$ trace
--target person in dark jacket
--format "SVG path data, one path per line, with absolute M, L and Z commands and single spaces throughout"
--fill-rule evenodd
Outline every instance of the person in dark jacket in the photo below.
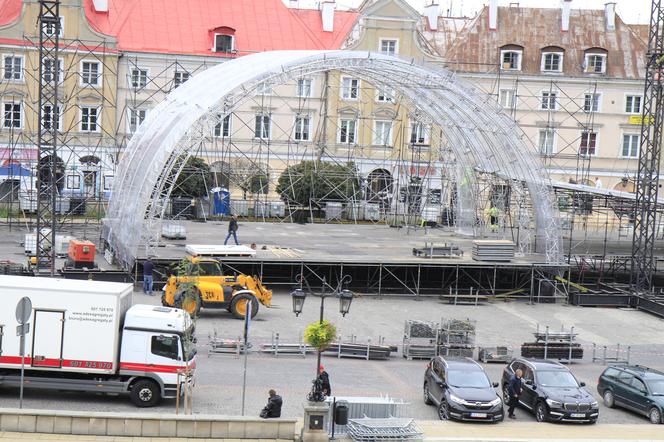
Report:
M 523 390 L 522 385 L 522 379 L 523 373 L 521 369 L 517 369 L 514 374 L 510 379 L 508 386 L 509 399 L 508 416 L 509 418 L 516 419 L 516 417 L 514 414 L 514 410 L 518 403 L 520 395 L 521 395 Z
M 228 229 L 228 234 L 225 240 L 224 245 L 226 245 L 232 234 L 233 237 L 236 245 L 239 245 L 237 237 L 238 224 L 237 221 L 237 215 L 233 214 L 229 222 Z
M 267 405 L 263 409 L 260 414 L 260 417 L 265 418 L 277 418 L 281 416 L 281 410 L 283 401 L 281 396 L 277 395 L 275 389 L 269 389 L 269 396 Z
M 331 396 L 331 387 L 330 383 L 329 374 L 324 370 L 324 366 L 321 364 L 319 368 L 319 380 L 321 384 L 321 387 L 325 396 Z
M 151 296 L 152 296 L 153 284 L 153 271 L 154 265 L 149 256 L 143 263 L 143 292 Z

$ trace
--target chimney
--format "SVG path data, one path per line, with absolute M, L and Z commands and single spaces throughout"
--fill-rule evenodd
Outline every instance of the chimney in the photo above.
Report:
M 610 2 L 605 4 L 605 11 L 606 29 L 609 30 L 615 30 L 615 11 L 616 3 L 612 2 Z
M 489 7 L 489 30 L 497 30 L 497 0 L 490 0 Z
M 108 6 L 108 0 L 93 0 L 93 4 L 95 12 L 107 12 L 109 11 Z
M 437 30 L 438 19 L 439 11 L 439 5 L 433 2 L 424 8 L 424 13 L 427 19 L 429 25 L 429 29 L 433 31 Z
M 334 13 L 336 6 L 335 1 L 325 1 L 321 3 L 321 12 L 323 28 L 323 31 L 328 32 L 334 32 Z
M 561 31 L 565 32 L 569 31 L 569 23 L 571 4 L 572 0 L 563 0 L 562 6 L 561 25 Z

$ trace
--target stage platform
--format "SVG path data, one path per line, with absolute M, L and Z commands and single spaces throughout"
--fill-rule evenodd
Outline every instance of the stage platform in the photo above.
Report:
M 492 296 L 508 293 L 518 296 L 539 296 L 542 292 L 539 280 L 549 280 L 558 272 L 566 268 L 547 264 L 543 254 L 520 255 L 508 262 L 476 261 L 472 259 L 472 238 L 455 234 L 452 229 L 415 227 L 396 228 L 384 225 L 262 223 L 253 222 L 239 222 L 238 238 L 242 245 L 257 247 L 254 257 L 220 256 L 225 274 L 240 273 L 258 275 L 269 286 L 292 287 L 299 274 L 304 274 L 312 285 L 320 285 L 323 277 L 333 284 L 344 274 L 352 277 L 351 288 L 362 293 L 381 295 L 428 295 L 451 296 Z M 186 239 L 178 240 L 163 239 L 154 259 L 159 281 L 165 280 L 171 266 L 186 256 L 186 244 L 222 245 L 227 234 L 227 222 L 177 222 L 186 228 Z M 463 254 L 444 258 L 430 258 L 413 255 L 413 248 L 424 248 L 426 243 L 433 243 L 435 247 L 456 245 Z M 135 278 L 140 278 L 144 256 L 140 256 L 134 270 Z M 499 234 L 483 239 L 503 239 Z M 553 292 L 550 286 L 544 291 Z

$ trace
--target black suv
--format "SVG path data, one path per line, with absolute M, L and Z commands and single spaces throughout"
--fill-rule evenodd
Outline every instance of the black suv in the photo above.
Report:
M 423 386 L 424 402 L 429 405 L 434 404 L 438 405 L 438 414 L 441 420 L 452 419 L 470 421 L 482 421 L 497 422 L 502 421 L 504 417 L 502 401 L 494 389 L 498 387 L 498 383 L 492 384 L 481 366 L 471 359 L 448 359 L 438 356 L 431 360 L 426 369 Z
M 664 411 L 664 373 L 646 367 L 638 366 L 619 366 L 609 367 L 600 375 L 597 388 L 606 406 L 610 407 L 619 406 L 647 416 L 652 424 L 659 424 L 663 422 L 662 418 Z
M 502 378 L 503 398 L 507 403 L 509 399 L 508 384 L 517 369 L 521 369 L 523 373 L 523 392 L 519 399 L 519 404 L 533 413 L 539 422 L 552 421 L 595 423 L 599 415 L 598 404 L 594 397 L 585 388 L 585 383 L 578 381 L 566 366 L 554 361 L 516 358 L 504 369 Z

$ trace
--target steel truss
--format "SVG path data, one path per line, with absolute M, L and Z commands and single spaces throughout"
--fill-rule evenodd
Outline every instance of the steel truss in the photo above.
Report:
M 652 0 L 651 18 L 648 45 L 646 72 L 641 129 L 641 134 L 636 191 L 636 203 L 632 255 L 633 255 L 631 287 L 633 292 L 639 294 L 649 294 L 653 285 L 653 275 L 656 269 L 654 250 L 657 231 L 657 201 L 659 186 L 659 173 L 661 153 L 662 127 L 664 120 L 663 85 L 664 87 L 664 10 L 660 0 Z
M 56 124 L 40 124 L 38 134 L 37 197 L 36 220 L 36 265 L 37 271 L 48 270 L 53 277 L 55 273 L 56 243 L 56 207 L 58 193 L 57 189 L 58 145 L 58 136 Z M 44 72 L 51 67 L 57 66 L 59 58 L 60 11 L 60 0 L 40 0 L 39 29 L 39 71 Z M 50 76 L 51 81 L 44 81 L 44 76 L 40 74 L 38 108 L 40 122 L 44 121 L 44 109 L 46 105 L 53 111 L 59 107 L 58 94 L 58 74 Z
M 462 173 L 456 180 L 462 188 L 468 182 L 468 192 L 457 191 L 457 200 L 472 207 L 467 214 L 479 213 L 476 202 L 478 174 L 489 174 L 511 182 L 522 182 L 527 189 L 538 239 L 549 263 L 560 263 L 562 254 L 557 213 L 547 175 L 538 159 L 523 141 L 520 129 L 490 97 L 480 93 L 450 72 L 436 68 L 421 66 L 397 58 L 379 54 L 351 51 L 307 52 L 286 51 L 251 55 L 225 63 L 200 74 L 176 90 L 149 115 L 129 144 L 118 171 L 104 235 L 122 262 L 130 266 L 139 253 L 152 254 L 159 238 L 161 221 L 166 211 L 167 201 L 186 159 L 200 147 L 219 119 L 210 116 L 229 115 L 238 110 L 243 103 L 256 98 L 258 87 L 277 85 L 315 73 L 334 71 L 346 73 L 401 95 L 406 106 L 427 121 L 440 127 Z M 257 140 L 260 149 L 266 145 L 269 140 Z

